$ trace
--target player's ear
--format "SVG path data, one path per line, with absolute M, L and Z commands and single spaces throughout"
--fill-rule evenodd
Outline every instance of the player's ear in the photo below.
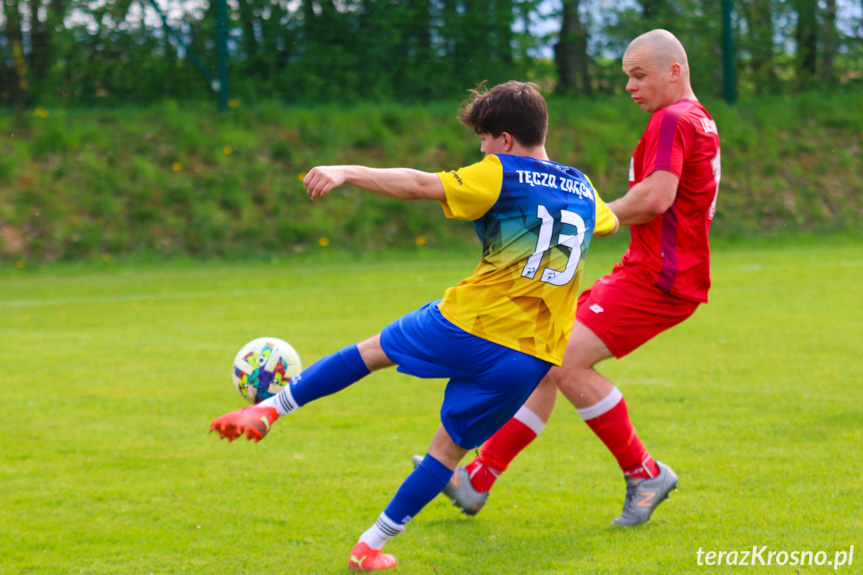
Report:
M 504 147 L 505 152 L 510 152 L 515 144 L 514 140 L 511 134 L 507 132 L 502 132 L 501 136 L 503 141 Z

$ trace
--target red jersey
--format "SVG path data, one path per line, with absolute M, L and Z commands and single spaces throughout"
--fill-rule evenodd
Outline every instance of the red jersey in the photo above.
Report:
M 680 179 L 675 201 L 668 210 L 647 223 L 631 226 L 631 240 L 629 248 L 622 258 L 622 266 L 642 268 L 656 287 L 679 298 L 706 303 L 710 280 L 709 270 L 710 256 L 708 234 L 715 210 L 720 174 L 720 144 L 715 122 L 698 101 L 685 99 L 653 113 L 632 157 L 630 169 L 630 188 L 641 181 L 656 170 L 668 170 Z

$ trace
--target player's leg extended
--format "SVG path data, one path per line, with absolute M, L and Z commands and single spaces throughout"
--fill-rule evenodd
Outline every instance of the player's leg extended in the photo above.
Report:
M 412 519 L 432 500 L 440 493 L 449 481 L 454 469 L 467 450 L 455 444 L 442 424 L 437 431 L 426 455 L 410 475 L 404 481 L 391 501 L 372 526 L 362 534 L 351 552 L 349 568 L 357 570 L 372 571 L 386 569 L 396 566 L 396 559 L 391 555 L 380 553 L 386 541 L 403 532 L 407 523 Z
M 281 392 L 257 404 L 227 414 L 211 422 L 211 431 L 217 431 L 221 437 L 233 440 L 245 434 L 249 440 L 259 441 L 267 434 L 272 424 L 281 416 L 292 413 L 305 404 L 320 398 L 337 392 L 358 381 L 373 371 L 394 365 L 386 356 L 380 346 L 380 334 L 358 344 L 347 347 L 316 362 L 296 376 L 291 381 Z

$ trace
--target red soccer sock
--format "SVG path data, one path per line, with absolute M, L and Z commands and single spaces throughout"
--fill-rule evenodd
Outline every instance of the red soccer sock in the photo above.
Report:
M 625 401 L 616 387 L 613 393 L 593 407 L 578 411 L 583 417 L 588 414 L 585 422 L 603 442 L 616 459 L 625 476 L 635 478 L 655 477 L 658 473 L 658 467 L 639 438 L 629 418 L 628 412 Z M 602 409 L 600 404 L 611 402 L 618 397 L 619 401 L 615 402 L 611 408 L 597 415 L 594 410 L 595 407 Z
M 479 454 L 466 468 L 470 476 L 472 485 L 477 491 L 484 492 L 489 491 L 497 478 L 508 466 L 511 461 L 539 435 L 534 428 L 538 427 L 540 432 L 545 425 L 533 412 L 529 412 L 532 421 L 538 421 L 533 428 L 516 418 L 520 416 L 525 412 L 521 411 L 511 419 L 486 442 L 481 448 Z
M 483 458 L 481 452 L 474 460 L 465 467 L 469 474 L 471 484 L 478 492 L 486 492 L 490 490 L 498 476 L 502 473 L 501 469 L 492 466 L 491 462 Z

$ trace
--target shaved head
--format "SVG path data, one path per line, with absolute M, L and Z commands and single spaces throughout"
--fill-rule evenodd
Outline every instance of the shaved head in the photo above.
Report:
M 672 33 L 661 29 L 655 29 L 640 35 L 631 42 L 623 55 L 622 64 L 623 71 L 629 78 L 626 89 L 631 94 L 633 99 L 643 110 L 652 113 L 685 98 L 696 100 L 690 84 L 688 60 L 682 44 Z
M 674 35 L 666 30 L 656 28 L 637 37 L 627 47 L 624 59 L 630 54 L 640 52 L 652 60 L 659 69 L 666 69 L 673 64 L 679 64 L 683 73 L 688 76 L 689 69 L 687 57 L 684 47 Z

